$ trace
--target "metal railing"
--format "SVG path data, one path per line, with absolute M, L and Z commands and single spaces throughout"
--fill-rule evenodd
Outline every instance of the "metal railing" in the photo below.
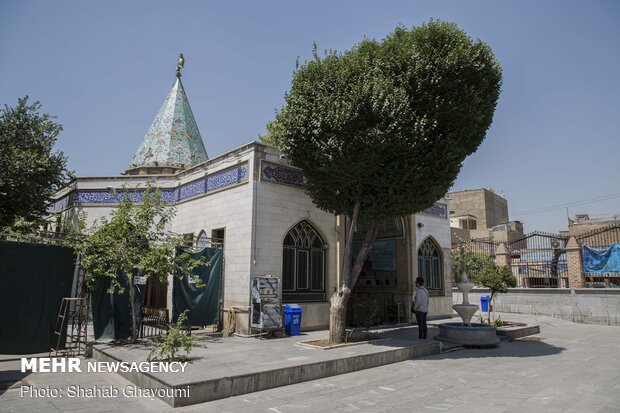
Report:
M 519 287 L 534 288 L 565 288 L 569 287 L 568 270 L 565 248 L 568 238 L 556 234 L 537 232 L 533 232 L 520 239 L 505 243 L 511 254 L 511 266 L 513 273 L 517 278 Z

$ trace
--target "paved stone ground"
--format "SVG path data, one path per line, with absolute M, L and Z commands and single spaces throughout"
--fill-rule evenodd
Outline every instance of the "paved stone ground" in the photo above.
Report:
M 182 408 L 174 409 L 175 412 L 318 412 L 322 411 L 415 412 L 569 412 L 620 412 L 620 327 L 583 325 L 546 317 L 503 314 L 503 319 L 541 324 L 541 335 L 508 342 L 495 349 L 461 350 L 357 372 Z M 139 399 L 60 399 L 20 397 L 19 387 L 0 391 L 0 411 L 14 412 L 31 411 L 84 411 L 88 412 L 141 411 L 157 412 L 173 410 L 159 400 Z M 77 381 L 72 374 L 32 374 L 21 379 L 37 387 L 69 385 Z M 115 374 L 80 374 L 79 383 L 86 387 L 93 384 L 123 386 L 130 383 Z M 15 362 L 0 362 L 1 380 L 11 375 L 20 376 L 15 372 L 7 372 Z
M 438 342 L 431 340 L 419 340 L 417 327 L 413 325 L 402 325 L 397 327 L 380 329 L 383 340 L 373 340 L 367 343 L 325 350 L 296 345 L 299 342 L 327 339 L 328 331 L 311 331 L 298 336 L 270 339 L 247 338 L 237 337 L 220 338 L 204 337 L 191 352 L 192 362 L 188 364 L 184 374 L 172 373 L 151 373 L 152 376 L 168 384 L 180 386 L 189 383 L 279 369 L 338 359 L 379 353 L 411 346 L 433 346 L 435 351 L 430 350 L 426 353 L 439 351 Z M 150 350 L 146 345 L 116 346 L 99 344 L 95 346 L 119 360 L 141 362 L 147 359 Z M 429 338 L 438 332 L 438 328 L 429 330 Z

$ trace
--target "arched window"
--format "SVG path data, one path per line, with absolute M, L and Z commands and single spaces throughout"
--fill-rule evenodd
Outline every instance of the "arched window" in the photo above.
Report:
M 431 295 L 441 295 L 443 288 L 442 265 L 442 258 L 439 249 L 435 243 L 431 238 L 427 238 L 420 246 L 418 250 L 418 276 L 423 278 L 425 281 L 425 286 Z
M 325 246 L 323 240 L 313 226 L 306 221 L 301 221 L 291 229 L 284 239 L 283 248 L 283 300 L 288 302 L 297 301 L 325 301 Z
M 196 248 L 197 250 L 201 250 L 205 248 L 209 245 L 209 240 L 204 230 L 201 230 L 198 236 L 196 243 Z

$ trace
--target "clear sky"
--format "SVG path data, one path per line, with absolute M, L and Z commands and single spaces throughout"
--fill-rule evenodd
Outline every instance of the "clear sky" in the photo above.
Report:
M 209 156 L 218 155 L 257 138 L 283 102 L 297 57 L 309 58 L 314 40 L 320 49 L 345 50 L 365 37 L 381 39 L 399 24 L 411 27 L 433 18 L 455 22 L 471 36 L 489 43 L 502 65 L 504 73 L 503 90 L 490 131 L 477 153 L 467 159 L 453 190 L 489 187 L 508 198 L 511 219 L 522 219 L 527 230 L 557 231 L 566 227 L 566 209 L 562 206 L 571 204 L 568 214 L 620 215 L 620 1 L 496 1 L 264 1 L 0 1 L 0 104 L 16 105 L 17 98 L 26 95 L 43 103 L 43 111 L 56 115 L 65 128 L 56 146 L 69 156 L 69 166 L 80 176 L 117 175 L 126 169 L 173 82 L 177 55 L 182 51 L 186 59 L 183 81 Z M 543 213 L 517 214 L 551 206 L 559 207 Z M 600 202 L 577 205 L 579 201 L 596 199 Z

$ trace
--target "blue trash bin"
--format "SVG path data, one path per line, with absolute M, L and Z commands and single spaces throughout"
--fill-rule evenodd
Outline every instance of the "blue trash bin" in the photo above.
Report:
M 288 336 L 293 336 L 300 335 L 301 319 L 302 314 L 302 310 L 299 306 L 295 305 L 290 305 L 286 304 L 284 310 L 284 314 L 285 334 Z
M 484 312 L 488 312 L 489 310 L 489 306 L 490 296 L 486 295 L 488 296 L 481 296 L 480 301 L 481 299 L 481 311 Z

